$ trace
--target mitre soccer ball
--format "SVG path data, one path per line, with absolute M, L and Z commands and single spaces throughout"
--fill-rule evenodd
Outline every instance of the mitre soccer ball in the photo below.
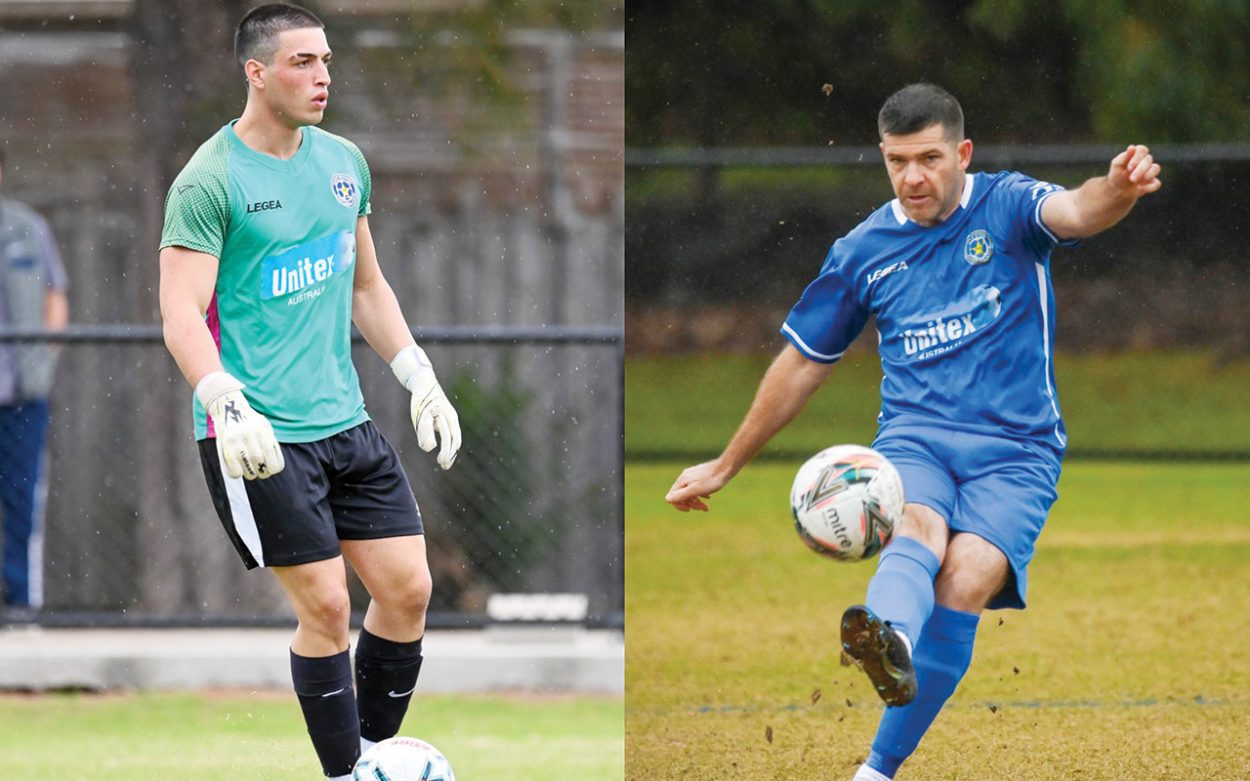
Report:
M 902 482 L 896 469 L 885 457 L 870 448 L 854 445 L 839 445 L 825 449 L 809 459 L 798 471 L 791 492 L 791 507 L 797 533 L 809 547 L 818 553 L 843 561 L 860 561 L 876 555 L 890 540 L 895 526 L 902 517 L 904 503 Z
M 355 765 L 352 776 L 352 781 L 456 781 L 449 762 L 437 748 L 419 739 L 408 737 L 394 737 L 378 743 L 365 752 Z

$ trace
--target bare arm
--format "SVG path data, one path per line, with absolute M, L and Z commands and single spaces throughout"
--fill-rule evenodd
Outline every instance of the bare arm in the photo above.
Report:
M 193 387 L 213 424 L 218 455 L 227 475 L 234 478 L 265 479 L 284 470 L 284 457 L 269 421 L 253 410 L 242 392 L 244 385 L 223 370 L 217 346 L 204 319 L 215 289 L 219 264 L 218 257 L 180 247 L 165 247 L 160 253 L 160 305 L 165 343 L 185 377 Z
M 353 321 L 367 341 L 383 360 L 390 363 L 401 350 L 415 343 L 393 290 L 382 274 L 366 217 L 358 217 L 356 236 L 356 267 L 354 276 L 353 307 Z
M 1158 178 L 1161 168 L 1153 159 L 1146 146 L 1132 145 L 1113 159 L 1107 175 L 1088 180 L 1079 189 L 1057 193 L 1045 199 L 1041 209 L 1042 223 L 1061 239 L 1082 238 L 1094 235 L 1112 226 L 1126 216 L 1141 196 L 1157 191 L 1163 184 Z
M 704 500 L 731 480 L 758 452 L 763 446 L 795 417 L 831 372 L 832 365 L 810 361 L 791 345 L 786 345 L 765 373 L 752 404 L 740 426 L 721 455 L 715 460 L 684 469 L 666 496 L 666 500 L 683 513 L 692 509 L 707 511 L 708 507 Z
M 373 349 L 390 365 L 398 380 L 412 393 L 411 414 L 419 445 L 426 452 L 441 444 L 437 458 L 439 465 L 446 470 L 454 464 L 461 442 L 461 432 L 458 415 L 438 383 L 424 351 L 417 347 L 392 289 L 386 281 L 379 266 L 367 219 L 360 216 L 357 225 L 357 251 L 353 298 L 353 321 Z
M 214 256 L 180 247 L 165 247 L 160 253 L 160 285 L 159 296 L 165 344 L 188 382 L 195 388 L 206 374 L 223 371 L 216 344 L 203 318 L 212 299 L 218 271 L 218 259 Z
M 43 311 L 44 328 L 50 331 L 63 331 L 68 325 L 68 304 L 67 295 L 64 290 L 50 289 L 45 294 Z M 63 342 L 50 342 L 48 346 L 55 354 L 62 348 Z
M 44 327 L 50 331 L 62 331 L 68 326 L 68 304 L 66 291 L 53 289 L 46 292 L 44 302 Z

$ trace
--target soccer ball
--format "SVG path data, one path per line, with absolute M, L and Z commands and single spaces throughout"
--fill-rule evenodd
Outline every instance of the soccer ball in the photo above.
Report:
M 904 502 L 902 484 L 898 472 L 886 458 L 872 449 L 855 445 L 839 445 L 825 449 L 812 457 L 798 470 L 791 492 L 791 507 L 796 530 L 805 543 L 815 552 L 843 561 L 862 561 L 875 555 L 890 541 L 895 525 L 902 518 Z
M 357 762 L 352 773 L 352 781 L 456 781 L 449 762 L 439 750 L 427 742 L 412 737 L 393 737 L 373 745 Z

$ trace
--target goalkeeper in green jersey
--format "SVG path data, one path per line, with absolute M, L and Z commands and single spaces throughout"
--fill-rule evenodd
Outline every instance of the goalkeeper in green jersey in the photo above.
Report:
M 247 102 L 241 117 L 224 126 L 197 150 L 168 191 L 160 252 L 160 299 L 166 345 L 194 390 L 194 427 L 209 491 L 228 536 L 247 568 L 268 567 L 284 590 L 299 620 L 291 645 L 291 678 L 326 777 L 347 780 L 361 749 L 397 733 L 421 668 L 425 616 L 431 589 L 421 515 L 395 453 L 368 418 L 350 353 L 353 322 L 412 395 L 411 411 L 419 445 L 448 470 L 455 460 L 461 437 L 458 419 L 423 350 L 415 344 L 392 289 L 381 274 L 369 228 L 371 181 L 368 166 L 355 144 L 318 129 L 329 98 L 331 52 L 321 21 L 305 8 L 267 3 L 246 14 L 236 31 L 235 50 L 247 82 Z M 355 654 L 355 687 L 349 652 L 349 604 L 344 557 L 372 595 Z

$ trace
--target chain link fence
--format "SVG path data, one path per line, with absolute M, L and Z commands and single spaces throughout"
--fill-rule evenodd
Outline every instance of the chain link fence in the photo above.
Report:
M 358 341 L 354 357 L 370 416 L 401 456 L 423 514 L 434 586 L 430 615 L 431 626 L 470 626 L 487 622 L 486 604 L 492 594 L 573 592 L 588 598 L 587 624 L 621 626 L 623 613 L 622 378 L 623 338 L 617 327 L 445 328 L 417 332 L 462 418 L 464 444 L 454 469 L 444 473 L 417 445 L 409 418 L 407 394 L 378 355 Z M 211 505 L 191 432 L 191 391 L 163 346 L 159 326 L 98 326 L 76 327 L 56 337 L 36 331 L 0 330 L 0 350 L 57 339 L 62 346 L 57 378 L 49 406 L 46 521 L 41 565 L 45 607 L 37 620 L 45 624 L 260 624 L 289 622 L 293 618 L 273 577 L 246 571 L 229 544 Z M 0 430 L 0 470 L 14 470 L 9 434 Z M 352 578 L 353 609 L 363 612 L 369 596 Z

